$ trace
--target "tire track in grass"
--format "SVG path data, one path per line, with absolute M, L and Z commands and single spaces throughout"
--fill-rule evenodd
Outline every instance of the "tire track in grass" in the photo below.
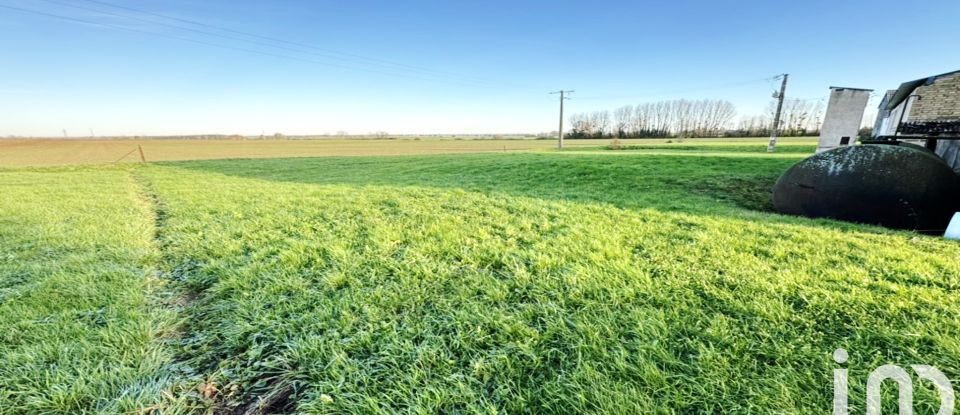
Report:
M 0 248 L 6 261 L 0 261 L 0 280 L 5 286 L 6 298 L 0 298 L 0 413 L 92 414 L 150 412 L 162 406 L 166 388 L 172 380 L 169 349 L 155 340 L 165 327 L 166 315 L 151 307 L 156 253 L 149 242 L 149 223 L 143 220 L 144 210 L 125 170 L 101 167 L 72 170 L 24 170 L 0 172 L 0 234 Z
M 154 411 L 177 414 L 199 412 L 202 408 L 196 405 L 197 397 L 210 392 L 202 387 L 203 382 L 189 364 L 189 359 L 182 355 L 181 345 L 187 337 L 184 330 L 185 318 L 182 312 L 193 304 L 197 296 L 176 283 L 185 271 L 180 267 L 171 267 L 174 261 L 164 248 L 163 228 L 167 218 L 167 211 L 164 203 L 154 189 L 152 184 L 140 171 L 140 167 L 133 167 L 128 174 L 128 178 L 136 190 L 137 201 L 143 208 L 151 227 L 151 241 L 154 247 L 155 255 L 149 279 L 149 297 L 154 308 L 165 317 L 163 327 L 156 340 L 172 350 L 174 358 L 170 365 L 172 377 L 164 394 L 165 402 L 153 408 L 148 408 L 147 412 Z
M 149 214 L 153 229 L 152 239 L 158 255 L 153 276 L 155 305 L 163 309 L 170 318 L 161 339 L 176 350 L 176 359 L 170 366 L 177 377 L 171 384 L 166 395 L 167 401 L 162 408 L 158 407 L 163 413 L 205 413 L 242 415 L 283 414 L 294 408 L 289 400 L 294 391 L 293 385 L 282 386 L 273 389 L 270 393 L 240 402 L 232 401 L 235 391 L 220 391 L 214 380 L 216 370 L 207 371 L 197 367 L 195 358 L 189 348 L 192 337 L 189 327 L 189 310 L 194 307 L 203 293 L 187 283 L 189 276 L 198 265 L 170 255 L 165 247 L 168 242 L 163 234 L 169 216 L 166 204 L 155 189 L 152 183 L 137 167 L 130 171 L 130 179 L 138 190 L 139 199 Z

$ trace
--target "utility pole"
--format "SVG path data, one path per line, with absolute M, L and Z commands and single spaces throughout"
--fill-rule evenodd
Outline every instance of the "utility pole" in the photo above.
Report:
M 575 91 L 571 90 L 561 90 L 559 91 L 552 92 L 549 94 L 559 94 L 560 98 L 560 114 L 559 118 L 558 141 L 558 150 L 563 150 L 563 122 L 564 104 L 564 100 L 571 98 L 564 96 Z
M 789 74 L 782 74 L 782 83 L 778 96 L 777 94 L 778 103 L 775 115 L 774 122 L 767 151 L 770 152 L 775 152 L 782 108 L 785 97 L 785 91 Z

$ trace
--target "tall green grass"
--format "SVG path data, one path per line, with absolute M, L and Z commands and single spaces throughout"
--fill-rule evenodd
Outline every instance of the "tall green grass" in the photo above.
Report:
M 743 193 L 759 192 L 792 162 L 789 158 L 639 155 L 529 155 L 200 162 L 150 167 L 143 172 L 169 210 L 161 236 L 172 270 L 196 299 L 187 312 L 185 362 L 225 394 L 201 403 L 209 408 L 239 408 L 266 398 L 274 407 L 316 413 L 823 413 L 831 409 L 834 348 L 850 350 L 852 410 L 863 410 L 865 376 L 880 363 L 931 363 L 956 378 L 960 343 L 956 288 L 960 282 L 957 243 L 856 225 L 790 218 L 743 208 Z M 918 384 L 917 407 L 928 411 L 937 404 L 933 391 Z M 760 183 L 751 190 L 721 182 Z
M 152 268 L 158 256 L 153 244 L 153 223 L 151 212 L 141 199 L 127 172 L 113 169 L 83 171 L 0 172 L 0 392 L 0 414 L 24 414 L 134 413 L 160 403 L 167 384 L 167 370 L 171 356 L 158 339 L 167 318 L 164 312 L 151 306 Z
M 108 168 L 1 172 L 0 189 L 17 197 L 0 202 L 0 244 L 10 261 L 0 264 L 0 315 L 6 334 L 0 340 L 0 413 L 228 413 L 233 412 L 342 414 L 445 413 L 829 413 L 832 407 L 833 368 L 849 368 L 852 413 L 863 412 L 866 375 L 880 364 L 929 364 L 960 380 L 960 346 L 960 243 L 855 224 L 786 217 L 769 212 L 769 189 L 780 173 L 804 155 L 799 152 L 765 153 L 729 146 L 719 149 L 596 151 L 565 153 L 203 161 L 147 165 L 130 172 Z M 934 413 L 938 401 L 931 385 L 915 380 L 917 413 Z M 834 364 L 830 354 L 841 346 L 851 353 L 848 364 Z M 892 390 L 886 390 L 885 411 L 893 410 Z

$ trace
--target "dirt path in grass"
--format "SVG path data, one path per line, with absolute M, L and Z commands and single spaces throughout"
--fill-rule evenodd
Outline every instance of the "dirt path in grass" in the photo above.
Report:
M 170 380 L 176 377 L 171 370 L 172 353 L 162 339 L 173 315 L 153 306 L 159 285 L 155 266 L 158 252 L 151 243 L 152 223 L 143 216 L 151 212 L 141 199 L 127 171 L 115 168 L 91 168 L 68 171 L 7 171 L 0 174 L 0 249 L 4 258 L 0 263 L 0 413 L 139 413 L 164 406 Z
M 287 399 L 293 390 L 286 389 L 248 402 L 237 402 L 229 391 L 222 390 L 208 378 L 212 375 L 205 369 L 192 367 L 194 358 L 189 349 L 181 346 L 189 342 L 190 334 L 187 311 L 196 304 L 201 294 L 182 283 L 191 271 L 191 267 L 180 258 L 172 256 L 165 247 L 168 242 L 164 236 L 168 216 L 166 203 L 154 188 L 153 184 L 138 168 L 130 169 L 129 178 L 136 187 L 139 202 L 143 205 L 153 226 L 152 239 L 157 255 L 149 286 L 151 290 L 149 294 L 155 307 L 159 308 L 169 318 L 166 325 L 157 340 L 172 346 L 175 357 L 172 366 L 179 376 L 170 383 L 168 400 L 160 410 L 210 413 L 217 414 L 256 415 L 268 413 L 284 413 L 283 409 L 291 406 Z
M 168 265 L 176 262 L 164 251 L 163 227 L 167 219 L 166 206 L 155 191 L 149 179 L 142 175 L 138 166 L 128 170 L 128 178 L 135 190 L 136 201 L 143 209 L 151 226 L 150 237 L 155 254 L 150 265 L 153 271 L 149 274 L 147 288 L 152 307 L 165 317 L 162 327 L 154 340 L 169 348 L 173 356 L 170 370 L 178 375 L 168 385 L 165 402 L 150 410 L 169 411 L 197 411 L 201 409 L 195 402 L 197 395 L 202 396 L 211 392 L 202 388 L 202 382 L 186 364 L 187 357 L 182 355 L 179 345 L 187 338 L 182 311 L 191 306 L 197 296 L 175 284 L 177 269 Z

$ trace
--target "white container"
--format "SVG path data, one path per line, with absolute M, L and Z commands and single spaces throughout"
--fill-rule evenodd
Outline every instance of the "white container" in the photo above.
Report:
M 960 240 L 960 212 L 957 212 L 953 217 L 944 235 L 945 238 L 950 239 Z

